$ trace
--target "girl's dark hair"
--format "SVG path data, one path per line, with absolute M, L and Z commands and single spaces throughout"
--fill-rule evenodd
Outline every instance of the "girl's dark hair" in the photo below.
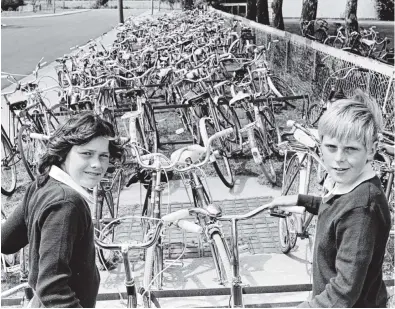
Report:
M 121 159 L 123 154 L 123 149 L 118 141 L 112 124 L 102 119 L 97 115 L 90 111 L 86 111 L 74 116 L 56 130 L 52 135 L 49 140 L 45 154 L 41 159 L 38 168 L 38 185 L 40 186 L 44 184 L 48 178 L 48 174 L 51 167 L 53 165 L 60 167 L 65 160 L 67 155 L 73 146 L 86 144 L 96 137 L 107 137 L 111 138 L 109 144 L 110 162 Z

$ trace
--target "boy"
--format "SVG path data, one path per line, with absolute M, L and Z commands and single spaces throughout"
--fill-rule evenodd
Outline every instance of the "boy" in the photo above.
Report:
M 273 207 L 282 206 L 286 211 L 286 206 L 296 205 L 305 207 L 308 212 L 318 215 L 316 235 L 313 257 L 313 296 L 311 300 L 303 302 L 299 307 L 386 307 L 387 293 L 382 276 L 382 267 L 386 245 L 390 229 L 390 213 L 387 200 L 381 186 L 380 181 L 373 170 L 370 163 L 375 153 L 382 124 L 382 118 L 379 107 L 359 92 L 353 99 L 338 100 L 324 113 L 319 122 L 318 129 L 321 142 L 322 158 L 329 176 L 324 185 L 328 192 L 323 198 L 305 195 L 281 196 L 272 201 Z

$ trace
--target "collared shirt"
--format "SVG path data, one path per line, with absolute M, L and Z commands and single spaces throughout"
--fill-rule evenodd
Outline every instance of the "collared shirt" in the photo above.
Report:
M 76 191 L 84 197 L 88 204 L 93 204 L 94 200 L 91 194 L 90 194 L 70 177 L 70 175 L 65 172 L 60 168 L 54 165 L 52 165 L 49 174 L 49 176 L 67 185 Z
M 332 176 L 328 175 L 323 185 L 324 187 L 328 192 L 329 193 L 326 193 L 324 197 L 326 197 L 330 195 L 342 195 L 350 192 L 359 185 L 363 182 L 372 178 L 376 176 L 376 174 L 372 167 L 370 163 L 367 163 L 361 173 L 358 177 L 353 183 L 349 184 L 340 184 L 333 181 Z

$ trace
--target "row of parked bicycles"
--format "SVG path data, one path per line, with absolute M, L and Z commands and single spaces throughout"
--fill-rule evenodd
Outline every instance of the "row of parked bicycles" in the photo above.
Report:
M 136 307 L 139 294 L 142 298 L 144 307 L 156 304 L 154 291 L 162 289 L 164 272 L 170 267 L 163 261 L 167 238 L 164 231 L 175 228 L 199 235 L 200 240 L 209 246 L 219 283 L 229 288 L 230 304 L 237 307 L 243 306 L 243 290 L 240 277 L 237 229 L 237 221 L 250 219 L 260 213 L 268 211 L 268 205 L 263 205 L 244 215 L 227 215 L 213 200 L 205 179 L 205 170 L 209 164 L 226 187 L 233 188 L 235 181 L 232 159 L 242 156 L 253 161 L 268 181 L 273 184 L 278 183 L 275 162 L 283 161 L 282 194 L 308 193 L 312 183 L 320 183 L 325 175 L 315 126 L 320 116 L 339 92 L 347 76 L 360 68 L 346 68 L 331 86 L 329 96 L 303 110 L 303 121 L 288 121 L 286 133 L 278 124 L 284 120 L 283 110 L 297 111 L 295 101 L 306 99 L 307 95 L 298 93 L 271 70 L 265 55 L 275 41 L 265 46 L 257 46 L 251 30 L 237 22 L 229 23 L 214 13 L 194 10 L 162 16 L 155 20 L 128 20 L 117 28 L 117 38 L 111 46 L 104 46 L 98 41 L 90 41 L 84 46 L 73 47 L 74 53 L 57 59 L 55 86 L 44 88 L 39 83 L 44 79 L 37 74 L 44 63 L 39 62 L 33 73 L 35 80 L 25 84 L 16 81 L 12 76 L 2 72 L 2 76 L 15 84 L 15 90 L 25 94 L 26 100 L 11 103 L 7 98 L 11 93 L 2 93 L 9 108 L 8 130 L 2 126 L 2 194 L 11 195 L 16 188 L 17 164 L 21 159 L 29 176 L 34 180 L 39 159 L 52 132 L 71 115 L 90 109 L 112 123 L 123 140 L 127 155 L 124 160 L 110 167 L 103 181 L 93 191 L 96 203 L 93 212 L 98 261 L 104 269 L 111 270 L 121 260 L 124 264 L 127 307 Z M 315 218 L 296 210 L 271 214 L 279 217 L 278 242 L 282 252 L 287 253 L 294 247 L 298 238 L 313 237 L 312 223 Z M 394 173 L 393 153 L 394 137 L 393 132 L 384 132 L 375 164 L 390 202 L 394 203 L 392 186 Z M 191 208 L 169 213 L 162 199 L 164 189 L 175 176 L 181 178 L 192 195 Z M 146 189 L 139 215 L 121 216 L 119 204 L 122 187 L 139 182 Z M 130 255 L 130 249 L 144 249 L 144 275 L 141 283 L 133 277 Z M 116 231 L 125 224 L 137 225 L 142 234 L 139 241 L 119 242 Z M 54 89 L 59 94 L 60 102 L 54 105 L 46 102 L 46 94 Z M 5 274 L 15 262 L 15 257 L 2 256 Z M 227 221 L 231 223 L 230 244 L 226 239 L 222 224 Z M 173 130 L 179 138 L 175 141 L 166 140 L 166 133 Z M 167 132 L 161 131 L 159 118 L 172 120 L 166 124 Z M 170 153 L 166 144 L 187 145 Z M 24 270 L 23 279 L 28 268 L 22 252 L 20 270 Z M 4 298 L 19 287 L 1 294 Z M 171 122 L 179 120 L 181 128 Z
M 340 23 L 335 23 L 332 27 L 325 19 L 315 19 L 317 20 L 303 21 L 300 24 L 300 29 L 302 36 L 321 43 L 355 54 L 373 59 L 389 65 L 394 65 L 394 49 L 391 45 L 391 39 L 387 37 L 384 37 L 376 30 L 376 26 L 372 26 L 368 28 L 359 27 L 359 31 L 351 31 L 349 34 L 345 26 Z M 334 32 L 329 31 L 330 28 L 335 28 Z

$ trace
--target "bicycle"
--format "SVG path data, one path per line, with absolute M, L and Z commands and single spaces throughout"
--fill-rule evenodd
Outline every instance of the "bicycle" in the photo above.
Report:
M 282 195 L 309 194 L 317 194 L 321 193 L 322 188 L 318 186 L 318 193 L 317 188 L 314 184 L 322 185 L 325 177 L 325 167 L 320 157 L 318 133 L 316 129 L 309 129 L 294 121 L 288 119 L 287 126 L 291 127 L 291 131 L 283 133 L 282 137 L 292 136 L 296 141 L 286 141 L 279 144 L 279 147 L 285 151 L 284 170 L 283 176 Z M 303 239 L 312 237 L 314 233 L 311 229 L 311 225 L 314 215 L 305 211 L 303 207 L 295 208 L 293 212 L 278 212 L 272 211 L 271 215 L 279 217 L 278 225 L 279 231 L 279 242 L 281 251 L 286 254 L 295 247 L 296 243 L 298 237 Z M 288 154 L 292 155 L 288 161 Z
M 211 202 L 208 191 L 203 186 L 203 184 L 195 170 L 209 161 L 213 154 L 210 146 L 214 140 L 232 132 L 231 128 L 216 133 L 207 140 L 207 148 L 197 145 L 188 146 L 180 149 L 173 153 L 170 160 L 162 154 L 158 153 L 154 153 L 145 155 L 140 155 L 136 146 L 132 145 L 139 166 L 147 170 L 153 171 L 150 181 L 146 179 L 145 183 L 150 182 L 144 204 L 142 215 L 152 219 L 149 223 L 143 225 L 144 237 L 151 235 L 158 227 L 161 216 L 160 212 L 162 185 L 162 170 L 174 170 L 184 173 L 188 171 L 193 198 L 196 207 L 201 208 L 205 208 L 220 212 Z M 144 277 L 143 284 L 145 291 L 149 291 L 151 286 L 155 284 L 160 290 L 162 282 L 161 274 L 163 271 L 163 254 L 162 237 L 158 237 L 156 243 L 148 248 L 145 254 L 145 258 Z M 214 242 L 209 241 L 212 254 L 219 278 L 224 278 L 223 270 L 218 262 L 217 251 L 224 247 L 223 238 L 221 235 L 220 227 L 206 237 Z M 105 234 L 109 240 L 113 239 L 113 231 L 109 230 L 104 233 L 102 228 L 101 233 Z M 138 182 L 138 175 L 136 179 L 131 179 L 130 183 Z M 209 225 L 209 221 L 201 221 L 200 224 Z M 198 159 L 205 153 L 205 158 L 201 161 Z M 109 220 L 104 218 L 98 220 L 104 222 Z M 149 165 L 150 160 L 154 161 Z M 222 279 L 221 284 L 226 280 Z M 151 304 L 148 300 L 147 305 Z M 229 279 L 229 270 L 227 273 Z

